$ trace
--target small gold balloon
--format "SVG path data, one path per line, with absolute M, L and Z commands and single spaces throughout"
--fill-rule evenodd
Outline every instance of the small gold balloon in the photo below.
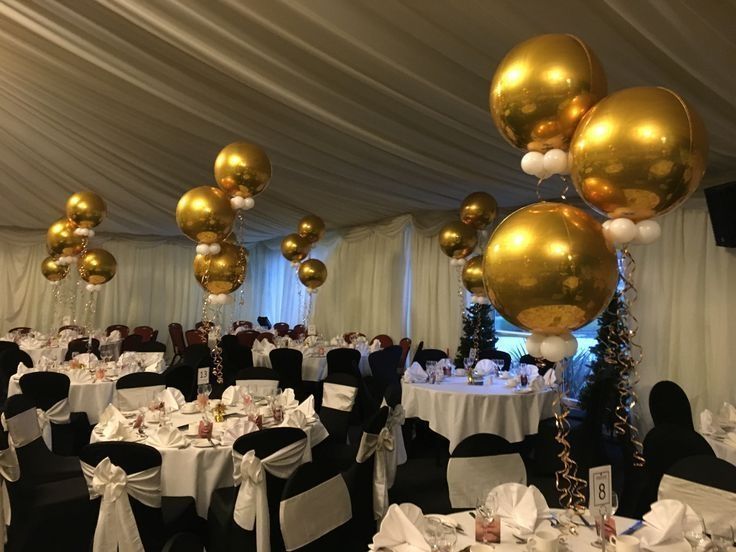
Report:
M 176 220 L 181 231 L 191 239 L 199 243 L 211 244 L 224 240 L 231 232 L 235 216 L 228 197 L 222 190 L 209 186 L 201 186 L 190 190 L 181 197 L 177 205 L 176 214 Z
M 298 270 L 298 276 L 302 284 L 311 290 L 315 290 L 325 283 L 327 276 L 327 269 L 324 263 L 317 259 L 310 259 L 301 263 Z
M 100 248 L 87 250 L 80 258 L 78 264 L 78 270 L 80 275 L 83 280 L 90 284 L 98 285 L 108 282 L 115 276 L 117 265 L 115 257 L 110 253 L 103 249 Z
M 65 256 L 76 256 L 84 249 L 85 237 L 74 235 L 75 226 L 68 218 L 62 217 L 53 223 L 49 228 L 47 232 L 47 250 L 50 256 L 54 257 Z
M 68 219 L 81 228 L 93 228 L 100 224 L 106 214 L 107 209 L 104 200 L 98 195 L 92 192 L 86 191 L 74 193 L 67 201 L 66 206 L 66 214 Z
M 546 34 L 534 37 L 515 46 L 503 59 L 496 69 L 490 88 L 490 107 L 494 122 L 505 139 L 518 149 L 543 152 L 555 148 L 567 150 L 574 131 L 585 112 L 606 95 L 607 86 L 605 75 L 599 61 L 587 45 L 575 36 L 566 34 Z
M 265 190 L 271 177 L 271 163 L 263 149 L 256 145 L 244 142 L 238 142 L 230 144 L 221 150 L 216 159 L 214 167 L 215 180 L 221 188 L 231 196 L 253 197 Z
M 577 192 L 591 207 L 611 218 L 625 217 L 638 221 L 666 213 L 683 203 L 697 188 L 705 172 L 708 150 L 707 133 L 700 117 L 685 101 L 672 91 L 657 87 L 638 87 L 618 91 L 605 98 L 586 114 L 575 133 L 571 146 L 572 160 L 571 176 Z
M 501 315 L 512 324 L 534 332 L 558 334 L 580 328 L 595 319 L 609 303 L 618 282 L 617 260 L 615 252 L 603 236 L 601 225 L 590 215 L 580 209 L 569 205 L 542 202 L 526 206 L 509 215 L 494 231 L 485 250 L 483 264 L 483 278 L 490 300 Z
M 247 253 L 244 247 L 230 242 L 222 242 L 220 253 L 212 255 L 196 255 L 194 262 L 194 274 L 196 279 L 205 290 L 212 294 L 225 294 L 232 293 L 244 283 L 247 266 Z
M 46 257 L 41 264 L 41 270 L 44 277 L 51 282 L 56 282 L 64 279 L 67 275 L 69 271 L 69 265 L 58 265 L 52 257 Z
M 311 245 L 307 239 L 302 237 L 298 234 L 292 233 L 283 238 L 281 245 L 281 251 L 284 258 L 293 263 L 300 262 L 306 258 L 311 249 Z
M 462 274 L 462 281 L 465 288 L 474 295 L 486 297 L 486 294 L 483 279 L 483 256 L 477 255 L 468 260 L 463 267 Z
M 470 254 L 477 245 L 477 235 L 474 227 L 459 221 L 454 221 L 445 225 L 441 230 L 439 235 L 440 247 L 447 256 L 458 259 L 463 258 Z
M 460 218 L 463 223 L 470 225 L 479 230 L 486 228 L 495 220 L 497 211 L 497 202 L 490 194 L 483 192 L 474 192 L 467 196 L 462 202 L 460 212 Z
M 300 220 L 297 228 L 297 232 L 301 237 L 306 239 L 313 244 L 317 242 L 323 238 L 325 233 L 325 223 L 321 218 L 315 215 L 307 215 Z

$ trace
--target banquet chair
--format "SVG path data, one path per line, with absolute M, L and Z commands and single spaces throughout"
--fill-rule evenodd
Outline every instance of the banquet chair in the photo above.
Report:
M 285 551 L 279 520 L 279 507 L 286 481 L 303 462 L 308 440 L 302 429 L 279 427 L 249 433 L 238 438 L 233 444 L 233 465 L 236 476 L 234 486 L 217 489 L 213 492 L 208 512 L 209 543 L 208 551 L 217 552 L 243 551 L 254 552 L 262 548 L 257 547 L 259 522 L 265 521 L 257 511 L 255 514 L 255 523 L 249 531 L 238 523 L 249 525 L 243 520 L 234 520 L 235 503 L 239 493 L 245 491 L 254 484 L 250 480 L 240 483 L 243 457 L 254 456 L 260 463 L 263 470 L 267 507 L 269 533 L 260 535 L 260 539 L 270 541 L 270 551 L 275 552 Z M 241 488 L 247 484 L 248 488 Z
M 289 330 L 289 324 L 284 322 L 279 322 L 273 325 L 273 329 L 276 331 L 277 335 L 281 337 L 286 336 Z
M 76 455 L 83 446 L 89 442 L 91 431 L 89 420 L 85 412 L 71 412 L 69 402 L 70 379 L 67 375 L 56 372 L 34 372 L 24 374 L 19 381 L 21 391 L 34 405 L 38 409 L 44 412 L 50 425 L 52 452 L 65 456 Z
M 241 388 L 251 395 L 263 397 L 275 394 L 279 386 L 279 378 L 277 373 L 272 369 L 265 367 L 248 367 L 240 370 L 236 373 L 235 380 L 235 385 L 239 388 Z
M 65 361 L 69 361 L 72 360 L 74 353 L 90 353 L 95 355 L 99 360 L 100 356 L 99 345 L 99 340 L 95 338 L 91 338 L 91 345 L 89 338 L 83 337 L 85 338 L 80 338 L 74 339 L 69 342 L 65 356 Z
M 400 373 L 403 374 L 406 366 L 406 362 L 411 348 L 412 341 L 409 337 L 405 337 L 400 340 L 399 345 L 402 350 L 402 354 L 400 359 L 398 368 Z
M 192 366 L 196 368 L 206 367 L 210 366 L 212 362 L 211 357 L 211 352 L 207 344 L 201 343 L 195 343 L 195 344 L 188 346 L 185 350 L 181 360 L 181 364 Z
M 657 383 L 652 387 L 649 397 L 649 405 L 651 417 L 655 427 L 662 424 L 668 424 L 675 425 L 690 430 L 694 430 L 691 407 L 689 400 L 683 389 L 675 382 L 665 380 Z
M 287 334 L 291 339 L 296 340 L 306 337 L 306 330 L 303 325 L 297 325 Z
M 326 355 L 327 365 L 327 374 L 332 374 L 343 373 L 355 376 L 360 377 L 359 365 L 361 354 L 358 350 L 345 347 L 329 350 Z
M 207 345 L 208 341 L 207 337 L 203 333 L 197 329 L 187 330 L 185 333 L 187 345 L 189 346 L 201 344 Z
M 418 350 L 414 357 L 413 362 L 418 362 L 422 368 L 426 369 L 426 363 L 429 361 L 438 361 L 444 359 L 448 356 L 446 352 L 438 349 L 426 349 L 422 348 L 421 350 Z
M 274 336 L 272 333 L 268 332 L 261 332 L 256 338 L 260 341 L 266 340 L 272 344 L 274 343 Z
M 102 538 L 101 531 L 110 531 L 118 534 L 121 539 L 132 539 L 131 531 L 137 529 L 145 551 L 160 551 L 169 537 L 177 533 L 187 531 L 203 534 L 205 521 L 197 516 L 194 499 L 190 497 L 169 497 L 161 495 L 161 453 L 153 447 L 144 444 L 124 442 L 101 442 L 88 445 L 81 451 L 79 459 L 86 479 L 90 484 L 93 477 L 104 482 L 113 476 L 116 471 L 123 470 L 127 478 L 125 493 L 135 520 L 135 528 L 109 526 L 118 523 L 119 515 L 113 515 L 103 518 L 101 498 L 97 491 L 90 491 L 93 518 L 98 520 L 95 532 L 95 540 Z
M 412 363 L 416 361 L 417 361 L 417 357 L 423 349 L 424 347 L 424 342 L 420 341 L 414 353 L 414 355 L 411 361 Z
M 329 466 L 313 463 L 306 463 L 298 467 L 285 483 L 279 509 L 281 531 L 286 550 L 302 552 L 318 552 L 334 550 L 361 550 L 365 548 L 355 541 L 352 529 L 352 509 L 349 492 L 345 480 L 340 472 Z M 310 523 L 306 524 L 301 521 L 309 519 Z M 328 503 L 330 508 L 324 508 Z
M 174 355 L 171 360 L 171 364 L 174 365 L 176 360 L 181 360 L 183 353 L 187 346 L 185 340 L 182 325 L 178 323 L 170 323 L 168 327 L 170 337 L 174 353 Z
M 200 321 L 195 324 L 195 328 L 196 330 L 200 330 L 204 328 L 207 331 L 211 330 L 215 324 L 211 321 Z
M 246 330 L 236 334 L 236 339 L 240 345 L 248 348 L 252 348 L 253 344 L 260 334 L 257 330 Z
M 202 552 L 204 549 L 204 544 L 203 540 L 200 536 L 190 532 L 181 532 L 174 535 L 167 541 L 162 550 L 162 552 Z
M 143 407 L 147 407 L 165 388 L 166 379 L 164 375 L 151 372 L 135 372 L 121 377 L 116 383 L 116 406 L 121 410 L 132 411 Z
M 221 359 L 222 357 L 224 385 L 228 386 L 233 385 L 235 380 L 235 375 L 237 370 L 246 366 L 245 355 L 240 349 L 245 349 L 238 344 L 237 339 L 234 335 L 224 335 L 220 341 L 220 345 L 222 352 Z M 252 365 L 252 354 L 251 361 L 249 365 Z
M 132 333 L 136 335 L 140 335 L 144 343 L 152 339 L 155 339 L 154 334 L 154 330 L 151 326 L 144 325 L 138 326 L 133 329 Z
M 106 335 L 108 336 L 114 331 L 118 331 L 121 337 L 124 338 L 128 336 L 130 332 L 129 327 L 126 325 L 116 324 L 118 325 L 111 325 L 106 328 Z
M 736 493 L 736 466 L 726 460 L 708 455 L 696 455 L 684 458 L 678 461 L 667 470 L 665 474 L 703 485 L 719 489 L 732 493 Z
M 512 363 L 510 354 L 506 352 L 494 349 L 486 349 L 479 352 L 478 356 L 478 360 L 486 359 L 503 362 L 503 367 L 500 369 L 504 371 L 509 371 Z
M 394 345 L 392 338 L 386 334 L 378 334 L 368 342 L 372 343 L 377 340 L 378 340 L 380 344 L 383 349 L 390 347 Z
M 317 446 L 328 449 L 332 444 L 343 445 L 347 443 L 348 430 L 357 399 L 360 381 L 353 375 L 342 373 L 332 373 L 327 376 L 323 383 L 322 400 L 318 410 L 319 416 L 330 437 Z
M 246 330 L 254 328 L 252 322 L 243 320 L 239 321 L 233 322 L 232 327 L 233 332 L 238 328 L 242 327 L 246 329 Z
M 268 317 L 260 316 L 257 319 L 258 325 L 262 328 L 271 329 L 272 327 L 271 323 Z
M 178 389 L 182 394 L 187 402 L 195 401 L 196 397 L 197 368 L 184 364 L 170 365 L 163 374 L 166 387 Z
M 12 334 L 13 333 L 23 334 L 27 334 L 31 332 L 33 328 L 27 327 L 14 327 L 9 330 L 8 333 Z
M 7 398 L 8 387 L 10 383 L 10 379 L 17 371 L 19 364 L 22 363 L 27 367 L 31 369 L 34 365 L 32 359 L 26 352 L 19 349 L 17 345 L 13 343 L 16 347 L 0 348 L 0 404 L 3 404 Z
M 166 353 L 166 344 L 159 342 L 154 339 L 150 340 L 150 341 L 142 343 L 141 352 L 155 352 Z
M 65 330 L 70 330 L 75 332 L 79 334 L 83 334 L 84 330 L 81 326 L 72 324 L 73 325 L 63 325 L 59 327 L 58 332 L 59 333 L 63 332 Z
M 127 336 L 122 340 L 121 349 L 121 353 L 126 352 L 141 352 L 143 349 L 143 339 L 141 335 L 133 333 Z
M 8 350 L 19 350 L 19 348 L 18 344 L 12 341 L 10 341 L 0 340 L 0 353 L 4 352 Z
M 35 406 L 27 396 L 19 394 L 8 398 L 4 413 L 10 438 L 15 448 L 22 476 L 25 482 L 31 484 L 38 484 L 82 477 L 80 466 L 77 458 L 61 456 L 50 451 L 44 441 L 39 424 Z
M 309 395 L 305 392 L 304 383 L 302 379 L 302 368 L 303 356 L 300 350 L 285 348 L 271 350 L 269 356 L 273 370 L 275 371 L 279 379 L 279 386 L 283 389 L 291 388 L 294 390 L 296 399 L 302 402 Z
M 389 386 L 399 382 L 400 378 L 397 368 L 402 352 L 401 347 L 392 345 L 379 351 L 371 353 L 368 358 L 372 374 L 371 384 L 370 389 L 372 397 L 380 401 L 383 397 L 386 390 Z
M 478 501 L 486 496 L 491 489 L 503 483 L 518 483 L 527 485 L 527 474 L 523 460 L 510 443 L 502 437 L 492 434 L 483 433 L 468 436 L 460 442 L 452 452 L 447 467 L 447 479 L 451 506 L 455 509 L 463 509 L 474 508 Z

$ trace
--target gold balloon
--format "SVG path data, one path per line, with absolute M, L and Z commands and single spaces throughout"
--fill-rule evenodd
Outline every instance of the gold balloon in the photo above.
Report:
M 194 262 L 194 275 L 201 286 L 211 294 L 225 294 L 232 293 L 240 287 L 245 279 L 247 264 L 247 253 L 244 247 L 230 242 L 221 242 L 221 252 L 212 256 L 196 255 Z
M 298 270 L 298 276 L 302 284 L 312 290 L 316 289 L 325 283 L 327 276 L 327 269 L 324 263 L 317 259 L 310 259 L 301 263 Z
M 495 220 L 497 212 L 497 203 L 494 197 L 487 193 L 483 192 L 474 192 L 467 196 L 462 202 L 460 212 L 460 218 L 463 223 L 470 225 L 479 230 L 486 228 Z
M 108 282 L 115 276 L 117 265 L 115 257 L 110 253 L 103 249 L 100 248 L 88 250 L 79 258 L 78 269 L 80 275 L 83 280 L 90 284 L 98 285 Z
M 177 205 L 176 214 L 176 220 L 181 231 L 191 239 L 199 243 L 211 244 L 224 240 L 231 232 L 235 216 L 228 197 L 222 190 L 209 186 L 201 186 L 190 190 L 181 197 Z
M 311 245 L 307 239 L 302 237 L 298 234 L 292 233 L 283 238 L 281 245 L 281 251 L 283 256 L 289 261 L 293 263 L 300 262 L 306 258 L 311 249 Z
M 476 255 L 468 260 L 463 267 L 462 274 L 462 281 L 465 288 L 474 295 L 486 297 L 486 293 L 483 281 L 483 257 L 480 255 Z
M 705 172 L 708 149 L 708 136 L 702 121 L 693 108 L 671 90 L 655 87 L 637 87 L 619 91 L 605 98 L 586 114 L 575 133 L 571 146 L 572 160 L 571 176 L 577 192 L 590 206 L 611 218 L 624 217 L 639 221 L 671 211 L 686 200 L 697 188 Z
M 485 250 L 483 265 L 483 278 L 490 300 L 501 315 L 512 324 L 536 332 L 556 334 L 577 329 L 594 320 L 609 303 L 618 282 L 617 260 L 615 252 L 603 236 L 601 224 L 583 210 L 569 205 L 542 202 L 526 206 L 509 215 L 494 231 Z
M 214 167 L 215 180 L 221 188 L 231 196 L 253 197 L 262 192 L 267 186 L 271 177 L 271 163 L 266 153 L 257 145 L 244 142 L 237 142 L 230 144 L 221 150 L 216 159 Z
M 64 279 L 67 275 L 69 271 L 69 265 L 58 265 L 52 257 L 46 257 L 41 264 L 41 270 L 44 277 L 51 282 L 56 282 Z
M 92 192 L 86 191 L 74 193 L 67 201 L 66 206 L 66 215 L 73 223 L 82 228 L 92 228 L 98 226 L 105 216 L 107 211 L 106 205 L 103 199 L 98 195 Z
M 308 241 L 313 244 L 317 242 L 323 238 L 325 233 L 325 223 L 321 218 L 315 215 L 307 215 L 298 222 L 297 233 Z
M 47 232 L 47 250 L 50 256 L 54 257 L 65 256 L 76 256 L 84 249 L 85 237 L 74 235 L 75 225 L 64 216 L 53 223 L 49 228 Z
M 477 234 L 474 227 L 459 221 L 455 221 L 447 224 L 442 228 L 439 235 L 440 247 L 447 256 L 458 259 L 463 258 L 470 254 L 477 245 Z
M 513 146 L 523 150 L 544 152 L 554 148 L 567 150 L 574 131 L 585 112 L 606 95 L 607 86 L 605 75 L 599 61 L 587 45 L 575 36 L 564 34 L 546 34 L 532 38 L 517 45 L 506 55 L 496 69 L 490 88 L 490 107 L 494 122 L 501 133 Z

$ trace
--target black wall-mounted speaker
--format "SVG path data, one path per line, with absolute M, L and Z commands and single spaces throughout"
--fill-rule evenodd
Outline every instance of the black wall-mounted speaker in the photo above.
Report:
M 704 190 L 717 246 L 728 247 L 736 247 L 736 217 L 733 212 L 736 208 L 736 182 L 706 188 Z

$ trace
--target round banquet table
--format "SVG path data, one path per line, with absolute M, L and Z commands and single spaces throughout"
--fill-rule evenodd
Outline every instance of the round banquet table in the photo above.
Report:
M 302 379 L 306 381 L 320 382 L 326 378 L 327 374 L 327 362 L 326 355 L 318 356 L 313 356 L 308 353 L 303 355 L 302 366 Z M 269 355 L 260 352 L 252 351 L 253 366 L 262 366 L 272 368 L 272 366 Z M 368 376 L 372 374 L 368 359 L 368 355 L 361 355 L 359 366 L 360 373 L 364 377 Z
M 722 439 L 715 438 L 711 435 L 702 434 L 705 439 L 712 448 L 718 458 L 722 459 L 736 466 L 736 448 Z
M 479 433 L 490 433 L 502 436 L 510 442 L 521 442 L 526 435 L 537 434 L 539 420 L 553 416 L 556 391 L 550 389 L 539 392 L 518 393 L 503 380 L 495 378 L 492 384 L 468 385 L 465 377 L 448 377 L 440 384 L 416 383 L 402 383 L 402 404 L 407 418 L 417 417 L 428 422 L 431 429 L 448 439 L 451 451 L 466 437 Z
M 33 362 L 33 366 L 37 366 L 41 363 L 41 358 L 45 357 L 59 363 L 63 362 L 67 350 L 66 346 L 59 346 L 55 347 L 48 347 L 32 348 L 20 347 L 20 349 L 28 354 Z

